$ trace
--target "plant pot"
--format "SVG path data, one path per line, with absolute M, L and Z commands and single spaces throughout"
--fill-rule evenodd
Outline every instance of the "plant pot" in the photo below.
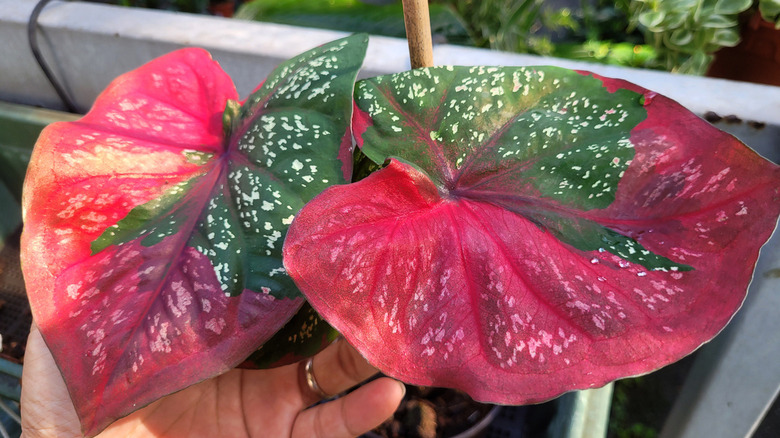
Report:
M 741 41 L 736 47 L 727 47 L 720 50 L 715 54 L 715 58 L 708 70 L 707 76 L 780 86 L 780 29 L 775 29 L 773 24 L 762 19 L 760 13 L 756 12 L 742 29 Z
M 550 438 L 597 438 L 606 436 L 613 384 L 601 388 L 567 393 L 556 399 L 541 404 L 522 406 L 499 406 L 475 402 L 467 395 L 459 391 L 439 388 L 426 388 L 407 385 L 407 394 L 395 415 L 378 428 L 362 436 L 364 438 L 380 438 L 399 437 L 408 438 L 425 437 L 448 438 L 527 438 L 544 436 Z
M 439 388 L 431 388 L 407 385 L 407 392 L 399 408 L 393 416 L 373 431 L 364 435 L 364 438 L 425 438 L 448 437 L 467 438 L 478 437 L 496 416 L 501 407 L 477 402 L 461 391 Z
M 228 17 L 233 17 L 236 7 L 236 2 L 233 0 L 217 0 L 209 2 L 207 9 L 209 13 L 216 16 Z

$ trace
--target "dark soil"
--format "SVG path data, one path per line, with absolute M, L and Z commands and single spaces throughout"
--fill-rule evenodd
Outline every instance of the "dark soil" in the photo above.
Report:
M 429 438 L 450 437 L 463 432 L 476 424 L 489 413 L 493 405 L 476 402 L 463 392 L 448 389 L 407 386 L 407 393 L 395 415 L 365 437 L 398 438 Z
M 0 333 L 2 337 L 2 350 L 0 357 L 15 362 L 20 362 L 23 357 L 27 338 L 32 318 L 24 286 L 19 257 L 19 231 L 7 239 L 4 245 L 0 245 Z

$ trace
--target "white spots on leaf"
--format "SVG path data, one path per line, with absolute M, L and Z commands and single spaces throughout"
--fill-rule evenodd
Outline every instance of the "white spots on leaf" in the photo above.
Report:
M 134 360 L 131 368 L 132 368 L 133 372 L 138 372 L 139 367 L 144 365 L 145 359 L 143 355 L 141 354 L 137 354 L 136 359 L 137 360 Z
M 103 342 L 106 337 L 105 329 L 99 328 L 91 330 L 87 330 L 85 334 L 87 338 L 88 342 L 87 348 L 90 348 L 88 355 L 95 359 L 92 369 L 92 375 L 96 375 L 104 370 L 107 356 L 107 351 Z
M 220 317 L 212 318 L 206 321 L 205 326 L 206 329 L 218 335 L 221 334 L 226 325 L 224 318 Z
M 186 312 L 188 307 L 192 304 L 193 300 L 191 292 L 184 287 L 182 281 L 173 281 L 171 284 L 171 290 L 173 294 L 167 294 L 166 296 L 168 308 L 175 317 L 179 318 Z M 175 294 L 175 302 L 174 300 L 174 296 Z
M 449 315 L 447 312 L 442 312 L 437 316 L 435 326 L 430 326 L 421 339 L 420 344 L 425 347 L 422 351 L 423 356 L 431 356 L 438 353 L 444 360 L 448 360 L 451 353 L 455 351 L 462 345 L 465 338 L 465 332 L 462 327 L 448 323 Z
M 113 311 L 110 316 L 111 322 L 113 325 L 120 325 L 127 321 L 128 321 L 129 317 L 125 314 L 125 310 L 123 309 L 118 309 L 114 311 Z
M 157 352 L 170 353 L 172 350 L 171 346 L 172 342 L 169 336 L 169 332 L 170 324 L 168 321 L 159 323 L 159 329 L 152 332 L 155 336 L 154 340 L 149 341 L 149 349 L 153 352 Z
M 339 58 L 333 54 L 342 50 L 343 46 L 335 45 L 326 49 L 321 53 L 312 58 L 293 65 L 285 65 L 275 74 L 270 77 L 264 87 L 272 89 L 276 88 L 274 95 L 279 99 L 292 100 L 304 99 L 309 101 L 316 100 L 324 103 L 335 97 L 335 92 L 331 91 L 332 81 L 337 77 L 334 72 L 342 68 Z M 259 103 L 259 96 L 250 100 L 254 104 Z
M 76 284 L 71 284 L 66 287 L 66 290 L 68 297 L 74 300 L 79 299 L 80 295 L 80 290 L 83 285 L 83 281 L 82 283 L 81 281 Z
M 277 275 L 286 275 L 286 270 L 282 267 L 278 268 L 275 268 L 269 271 L 268 274 L 269 277 L 273 277 Z
M 277 230 L 275 230 L 268 234 L 263 236 L 266 238 L 266 246 L 271 249 L 275 248 L 276 243 L 282 236 L 281 232 Z

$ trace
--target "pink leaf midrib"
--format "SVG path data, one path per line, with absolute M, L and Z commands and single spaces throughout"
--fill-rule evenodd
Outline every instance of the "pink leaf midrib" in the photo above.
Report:
M 155 290 L 150 291 L 150 297 L 139 316 L 127 331 L 128 335 L 123 347 L 116 345 L 112 350 L 121 350 L 123 353 L 115 355 L 114 366 L 110 366 L 111 372 L 102 373 L 104 376 L 101 387 L 106 387 L 110 381 L 121 378 L 121 374 L 117 376 L 118 368 L 116 364 L 122 360 L 129 347 L 137 337 L 132 335 L 143 329 L 143 322 L 150 309 L 157 301 L 161 295 L 163 287 L 168 284 L 167 279 L 178 264 L 173 262 L 168 265 Z M 180 260 L 193 229 L 200 216 L 194 216 L 188 219 L 192 225 L 182 226 L 182 229 L 189 229 L 191 233 L 187 234 L 188 239 L 180 238 L 177 248 L 172 251 L 172 255 L 176 256 L 175 260 Z M 221 168 L 211 185 L 207 179 L 201 185 L 213 189 L 218 179 L 224 173 Z M 200 196 L 203 200 L 201 208 L 195 211 L 203 212 L 203 208 L 210 198 L 209 196 Z M 193 188 L 189 193 L 196 193 L 198 188 Z M 102 392 L 97 396 L 102 400 L 104 393 Z M 198 196 L 192 196 L 197 200 Z M 108 359 L 105 367 L 108 367 Z M 98 406 L 103 403 L 97 403 Z
M 393 108 L 396 111 L 403 116 L 403 120 L 411 127 L 413 131 L 417 132 L 417 137 L 428 145 L 428 150 L 434 152 L 434 157 L 439 165 L 439 169 L 446 169 L 446 175 L 441 175 L 446 178 L 449 187 L 454 179 L 453 172 L 448 162 L 442 153 L 442 148 L 439 143 L 432 140 L 421 124 L 417 122 L 416 118 L 411 114 L 404 110 L 393 96 L 389 88 L 381 87 L 376 87 L 379 92 Z M 441 105 L 437 107 L 434 117 L 438 117 L 439 112 Z M 447 95 L 446 90 L 443 97 Z
M 511 258 L 508 256 L 511 252 L 496 235 L 493 230 L 484 225 L 477 214 L 468 206 L 468 203 L 464 202 L 461 206 L 474 220 L 474 222 L 480 226 L 485 234 L 490 236 L 496 247 L 500 250 L 502 258 L 507 261 L 503 266 L 509 266 L 514 273 L 525 285 L 527 290 L 535 296 L 537 301 L 541 303 L 562 322 L 566 322 L 569 327 L 590 339 L 593 339 L 588 332 L 584 331 L 581 327 L 568 323 L 569 318 L 547 301 L 544 293 L 537 288 L 533 287 L 533 283 L 529 280 L 522 270 L 518 269 L 514 264 L 510 262 Z

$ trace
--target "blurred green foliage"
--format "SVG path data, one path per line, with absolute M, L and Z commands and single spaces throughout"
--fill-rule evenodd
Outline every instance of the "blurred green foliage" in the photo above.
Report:
M 582 0 L 578 9 L 571 12 L 572 18 L 570 26 L 563 27 L 568 33 L 555 44 L 553 56 L 606 64 L 646 68 L 659 68 L 658 53 L 652 46 L 646 44 L 643 34 L 637 29 L 629 29 L 630 18 L 627 9 L 620 7 L 621 1 L 589 0 Z
M 704 74 L 716 51 L 722 47 L 736 46 L 740 39 L 740 26 L 739 15 L 751 8 L 753 0 L 636 0 L 623 3 L 630 17 L 629 28 L 640 28 L 645 34 L 645 39 L 659 53 L 659 61 L 664 69 L 675 72 L 693 74 Z
M 543 0 L 526 0 L 512 1 L 490 0 L 437 0 L 435 4 L 447 5 L 457 12 L 467 25 L 475 46 L 505 51 L 525 53 L 548 54 L 553 50 L 549 37 L 538 34 L 542 27 L 542 10 Z
M 254 0 L 243 4 L 235 14 L 235 18 L 301 26 L 356 32 L 365 32 L 370 34 L 404 38 L 405 34 L 402 5 L 400 1 L 375 1 L 371 2 L 356 0 Z M 459 16 L 452 9 L 432 3 L 430 10 L 432 31 L 437 39 L 456 44 L 472 44 L 471 38 Z
M 776 29 L 780 29 L 780 0 L 759 0 L 759 10 L 764 20 L 774 23 Z
M 431 22 L 435 40 L 511 52 L 564 57 L 603 63 L 655 68 L 655 51 L 643 43 L 642 35 L 638 30 L 627 34 L 628 17 L 611 2 L 600 0 L 581 0 L 579 8 L 546 8 L 543 0 L 430 0 Z M 243 4 L 236 13 L 236 18 L 311 27 L 398 37 L 405 37 L 401 0 L 254 0 Z
M 434 41 L 488 48 L 496 50 L 560 57 L 608 64 L 657 69 L 690 74 L 704 74 L 718 48 L 736 46 L 740 40 L 740 30 L 749 15 L 759 10 L 764 19 L 780 27 L 780 0 L 581 0 L 569 3 L 571 7 L 555 7 L 541 0 L 429 0 Z M 239 2 L 236 18 L 405 38 L 401 0 L 256 0 Z M 124 5 L 202 13 L 207 13 L 210 0 L 113 0 Z

